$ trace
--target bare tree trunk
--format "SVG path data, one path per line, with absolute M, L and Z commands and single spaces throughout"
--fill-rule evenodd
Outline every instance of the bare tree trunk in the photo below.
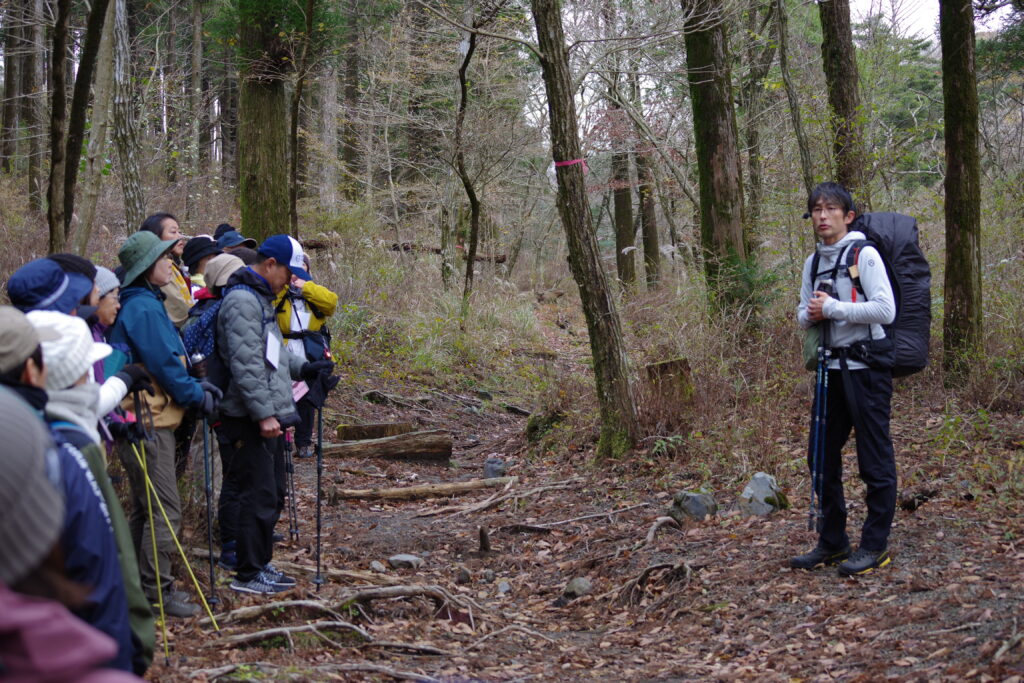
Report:
M 455 125 L 454 138 L 456 168 L 469 202 L 470 210 L 470 227 L 461 311 L 463 329 L 469 312 L 469 304 L 472 290 L 480 227 L 481 202 L 476 192 L 473 181 L 466 167 L 463 140 L 465 117 L 468 101 L 468 68 L 476 48 L 477 38 L 475 31 L 471 31 L 463 38 L 467 46 L 458 73 L 460 96 Z M 469 26 L 473 25 L 471 5 L 466 11 Z
M 777 17 L 776 24 L 778 42 L 780 70 L 787 96 L 791 121 L 794 131 L 800 156 L 802 175 L 808 196 L 815 185 L 813 167 L 810 152 L 810 146 L 803 128 L 799 99 L 791 75 L 788 62 L 788 24 L 785 0 L 775 0 Z
M 324 75 L 321 85 L 320 111 L 321 119 L 321 133 L 323 149 L 320 178 L 320 206 L 332 212 L 337 208 L 339 179 L 337 158 L 338 148 L 338 81 L 339 75 L 336 66 L 332 65 Z
M 13 172 L 19 114 L 19 89 L 21 85 L 20 71 L 23 66 L 24 61 L 21 55 L 24 18 L 21 14 L 19 3 L 12 3 L 3 14 L 4 88 L 3 92 L 2 125 L 0 132 L 0 167 L 9 174 Z
M 635 132 L 635 158 L 637 173 L 637 193 L 643 245 L 646 284 L 650 290 L 657 287 L 660 277 L 660 265 L 661 259 L 655 197 L 654 170 L 654 162 L 651 157 L 649 144 L 643 142 L 643 133 L 640 127 L 634 124 Z M 641 92 L 636 68 L 632 68 L 629 73 L 630 97 L 637 111 L 642 111 Z
M 611 158 L 611 177 L 613 192 L 613 207 L 617 274 L 622 287 L 627 290 L 634 286 L 636 279 L 636 268 L 635 261 L 636 255 L 635 230 L 632 206 L 632 192 L 629 169 L 629 153 L 625 151 L 614 151 Z M 618 145 L 625 141 L 619 140 Z
M 116 3 L 110 2 L 107 6 L 106 16 L 103 26 L 102 35 L 96 60 L 96 72 L 93 110 L 84 172 L 82 180 L 82 196 L 80 218 L 72 240 L 74 253 L 85 256 L 93 227 L 93 222 L 103 175 L 104 155 L 113 89 L 114 31 Z
M 74 214 L 75 196 L 79 166 L 85 134 L 86 119 L 93 77 L 109 0 L 93 0 L 87 23 L 85 40 L 78 66 L 68 124 L 66 162 L 64 169 L 64 226 L 65 240 L 70 237 L 71 225 Z
M 198 182 L 201 172 L 200 149 L 202 97 L 203 13 L 203 3 L 197 0 L 192 4 L 192 35 L 189 94 L 190 118 L 188 150 L 188 161 L 185 216 L 190 221 L 195 219 L 197 212 L 196 207 L 199 190 Z
M 47 192 L 49 235 L 49 252 L 54 253 L 64 251 L 65 239 L 64 204 L 64 190 L 66 127 L 66 73 L 68 46 L 68 23 L 72 0 L 57 0 L 55 24 L 53 30 L 53 48 L 51 58 L 51 76 L 52 90 L 50 124 L 50 136 L 51 166 Z
M 981 348 L 983 339 L 980 204 L 980 164 L 978 144 L 979 109 L 975 65 L 975 29 L 972 0 L 940 0 L 940 25 L 945 125 L 946 174 L 945 179 L 946 260 L 943 344 L 944 366 L 952 381 L 962 377 L 970 370 L 970 361 Z
M 24 117 L 29 144 L 28 159 L 28 193 L 30 210 L 42 211 L 43 201 L 41 162 L 43 154 L 41 141 L 43 121 L 43 109 L 44 57 L 45 53 L 43 19 L 43 0 L 28 0 L 28 5 L 31 9 L 27 16 L 26 35 L 28 36 L 29 46 L 24 65 Z
M 742 181 L 723 12 L 723 6 L 712 0 L 682 0 L 683 10 L 687 13 L 685 38 L 688 80 L 691 96 L 700 186 L 700 205 L 701 237 L 710 298 L 715 305 L 723 308 L 745 298 L 744 284 L 738 279 L 738 270 L 748 259 L 748 247 L 744 233 Z
M 580 297 L 587 322 L 601 416 L 601 433 L 597 448 L 598 457 L 618 457 L 631 449 L 638 437 L 639 428 L 633 391 L 629 377 L 629 363 L 617 310 L 602 266 L 587 199 L 572 82 L 562 26 L 558 0 L 530 0 L 539 42 L 540 60 L 547 94 L 553 158 L 564 165 L 556 166 L 558 189 L 557 203 L 568 243 L 570 268 L 580 291 Z
M 125 207 L 126 228 L 130 231 L 137 229 L 146 217 L 145 199 L 142 187 L 138 159 L 139 148 L 132 97 L 130 39 L 128 25 L 127 0 L 113 0 L 116 4 L 114 39 L 114 102 L 113 106 L 114 140 L 120 164 L 120 174 Z
M 828 90 L 829 102 L 833 120 L 834 142 L 833 147 L 836 169 L 836 180 L 856 195 L 866 209 L 870 204 L 865 174 L 866 165 L 859 99 L 859 79 L 852 36 L 849 0 L 831 0 L 818 3 L 823 34 L 822 57 Z
M 745 212 L 748 233 L 752 233 L 759 221 L 763 193 L 763 166 L 761 156 L 760 120 L 764 112 L 764 81 L 772 64 L 777 41 L 768 41 L 760 48 L 752 39 L 747 42 L 746 57 L 748 72 L 747 79 L 740 91 L 740 106 L 744 114 L 748 167 L 747 197 Z M 759 11 L 763 0 L 751 0 L 748 10 L 748 31 L 750 35 L 764 35 L 769 23 L 773 21 L 774 5 L 770 3 L 759 26 Z
M 289 202 L 289 220 L 292 234 L 297 240 L 299 237 L 297 203 L 299 191 L 299 162 L 300 150 L 299 125 L 301 106 L 308 67 L 309 45 L 312 33 L 313 15 L 315 0 L 306 0 L 305 7 L 305 27 L 292 102 L 290 123 L 291 127 L 289 139 L 290 143 Z
M 356 126 L 356 118 L 359 96 L 359 77 L 360 57 L 356 16 L 358 0 L 351 0 L 349 18 L 351 25 L 348 44 L 346 48 L 344 62 L 344 80 L 343 95 L 345 116 L 342 137 L 342 160 L 344 172 L 345 193 L 349 200 L 354 201 L 359 197 L 359 188 L 358 130 Z

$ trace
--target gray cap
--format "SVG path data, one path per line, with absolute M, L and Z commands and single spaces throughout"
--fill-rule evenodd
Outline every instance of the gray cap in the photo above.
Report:
M 98 291 L 98 296 L 101 298 L 115 289 L 120 287 L 121 284 L 114 272 L 109 269 L 102 266 L 96 266 L 97 274 L 94 281 Z
M 26 361 L 40 345 L 42 341 L 52 341 L 58 339 L 60 334 L 46 326 L 35 327 L 21 311 L 11 306 L 0 306 L 0 373 L 6 373 L 18 367 Z
M 53 442 L 41 419 L 19 398 L 7 389 L 0 389 L 0 429 L 5 436 L 0 452 L 0 534 L 0 581 L 9 585 L 23 578 L 45 558 L 59 538 L 64 518 L 64 499 L 58 488 L 60 484 L 59 463 Z

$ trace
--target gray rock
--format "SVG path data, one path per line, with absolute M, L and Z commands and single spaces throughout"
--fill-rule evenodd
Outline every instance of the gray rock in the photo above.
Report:
M 717 503 L 711 494 L 703 492 L 681 491 L 674 496 L 672 504 L 665 513 L 680 523 L 684 522 L 686 518 L 701 520 L 708 516 L 716 516 L 718 508 Z
M 500 456 L 493 455 L 486 458 L 484 465 L 483 474 L 484 478 L 495 478 L 504 476 L 507 470 L 506 462 Z
M 387 569 L 384 564 L 376 560 L 375 560 L 370 563 L 370 570 L 379 573 L 386 573 Z
M 592 583 L 587 577 L 575 577 L 567 584 L 563 590 L 563 596 L 570 599 L 574 599 L 587 594 L 592 590 Z
M 456 584 L 462 585 L 470 583 L 472 578 L 470 572 L 464 567 L 458 567 L 455 573 L 454 580 Z
M 483 571 L 481 578 L 484 582 L 488 583 L 492 583 L 495 578 L 495 574 L 493 570 L 487 569 Z
M 512 588 L 511 584 L 507 581 L 500 581 L 498 584 L 498 592 L 503 595 L 511 592 Z
M 396 569 L 405 568 L 418 569 L 423 563 L 423 559 L 414 555 L 408 554 L 398 554 L 388 558 L 388 562 L 391 567 Z
M 484 401 L 492 401 L 494 397 L 492 393 L 488 391 L 484 390 L 477 390 L 474 392 L 478 398 Z
M 773 476 L 763 472 L 759 472 L 754 474 L 750 481 L 746 486 L 739 500 L 739 508 L 745 514 L 763 516 L 778 510 L 788 508 L 789 504 L 785 494 L 781 489 Z

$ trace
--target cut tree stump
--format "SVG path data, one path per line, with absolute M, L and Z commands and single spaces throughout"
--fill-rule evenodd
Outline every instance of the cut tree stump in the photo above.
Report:
M 448 497 L 480 489 L 502 487 L 517 479 L 513 477 L 496 477 L 498 478 L 478 479 L 460 482 L 437 484 L 430 484 L 405 487 L 362 489 L 350 489 L 336 488 L 331 491 L 329 498 L 329 504 L 333 504 L 338 500 L 348 499 L 369 500 L 389 499 L 394 500 L 409 500 L 434 497 Z
M 679 405 L 688 405 L 692 403 L 694 392 L 694 388 L 690 366 L 686 358 L 676 358 L 647 365 L 645 368 L 648 382 L 654 391 L 662 400 Z
M 445 430 L 431 430 L 414 432 L 375 439 L 370 439 L 329 445 L 323 448 L 323 456 L 329 456 L 351 458 L 358 458 L 362 457 L 427 461 L 448 464 L 452 453 L 452 436 Z
M 417 427 L 411 423 L 378 423 L 359 425 L 338 425 L 337 430 L 337 437 L 343 441 L 353 441 L 384 438 L 414 432 Z

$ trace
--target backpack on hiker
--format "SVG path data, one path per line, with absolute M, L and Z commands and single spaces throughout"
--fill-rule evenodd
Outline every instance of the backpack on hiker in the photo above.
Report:
M 225 393 L 231 380 L 230 370 L 217 352 L 217 323 L 218 315 L 224 299 L 231 290 L 238 289 L 247 290 L 259 298 L 259 293 L 247 285 L 237 284 L 223 289 L 221 298 L 212 301 L 196 316 L 190 315 L 194 320 L 188 322 L 182 332 L 184 346 L 193 374 L 203 377 Z M 197 304 L 193 308 L 194 312 L 202 304 Z
M 931 325 L 930 267 L 918 243 L 918 226 L 915 218 L 897 213 L 879 212 L 858 215 L 849 227 L 850 231 L 862 231 L 868 239 L 851 241 L 837 261 L 836 274 L 851 277 L 855 293 L 866 298 L 858 276 L 857 258 L 865 246 L 873 246 L 881 256 L 893 290 L 896 312 L 893 322 L 883 326 L 886 339 L 860 342 L 850 349 L 851 357 L 879 367 L 891 367 L 893 376 L 898 377 L 913 374 L 927 367 Z M 817 367 L 820 327 L 816 325 L 808 330 L 804 347 L 805 368 L 813 371 Z M 820 255 L 814 253 L 810 277 L 816 277 Z

